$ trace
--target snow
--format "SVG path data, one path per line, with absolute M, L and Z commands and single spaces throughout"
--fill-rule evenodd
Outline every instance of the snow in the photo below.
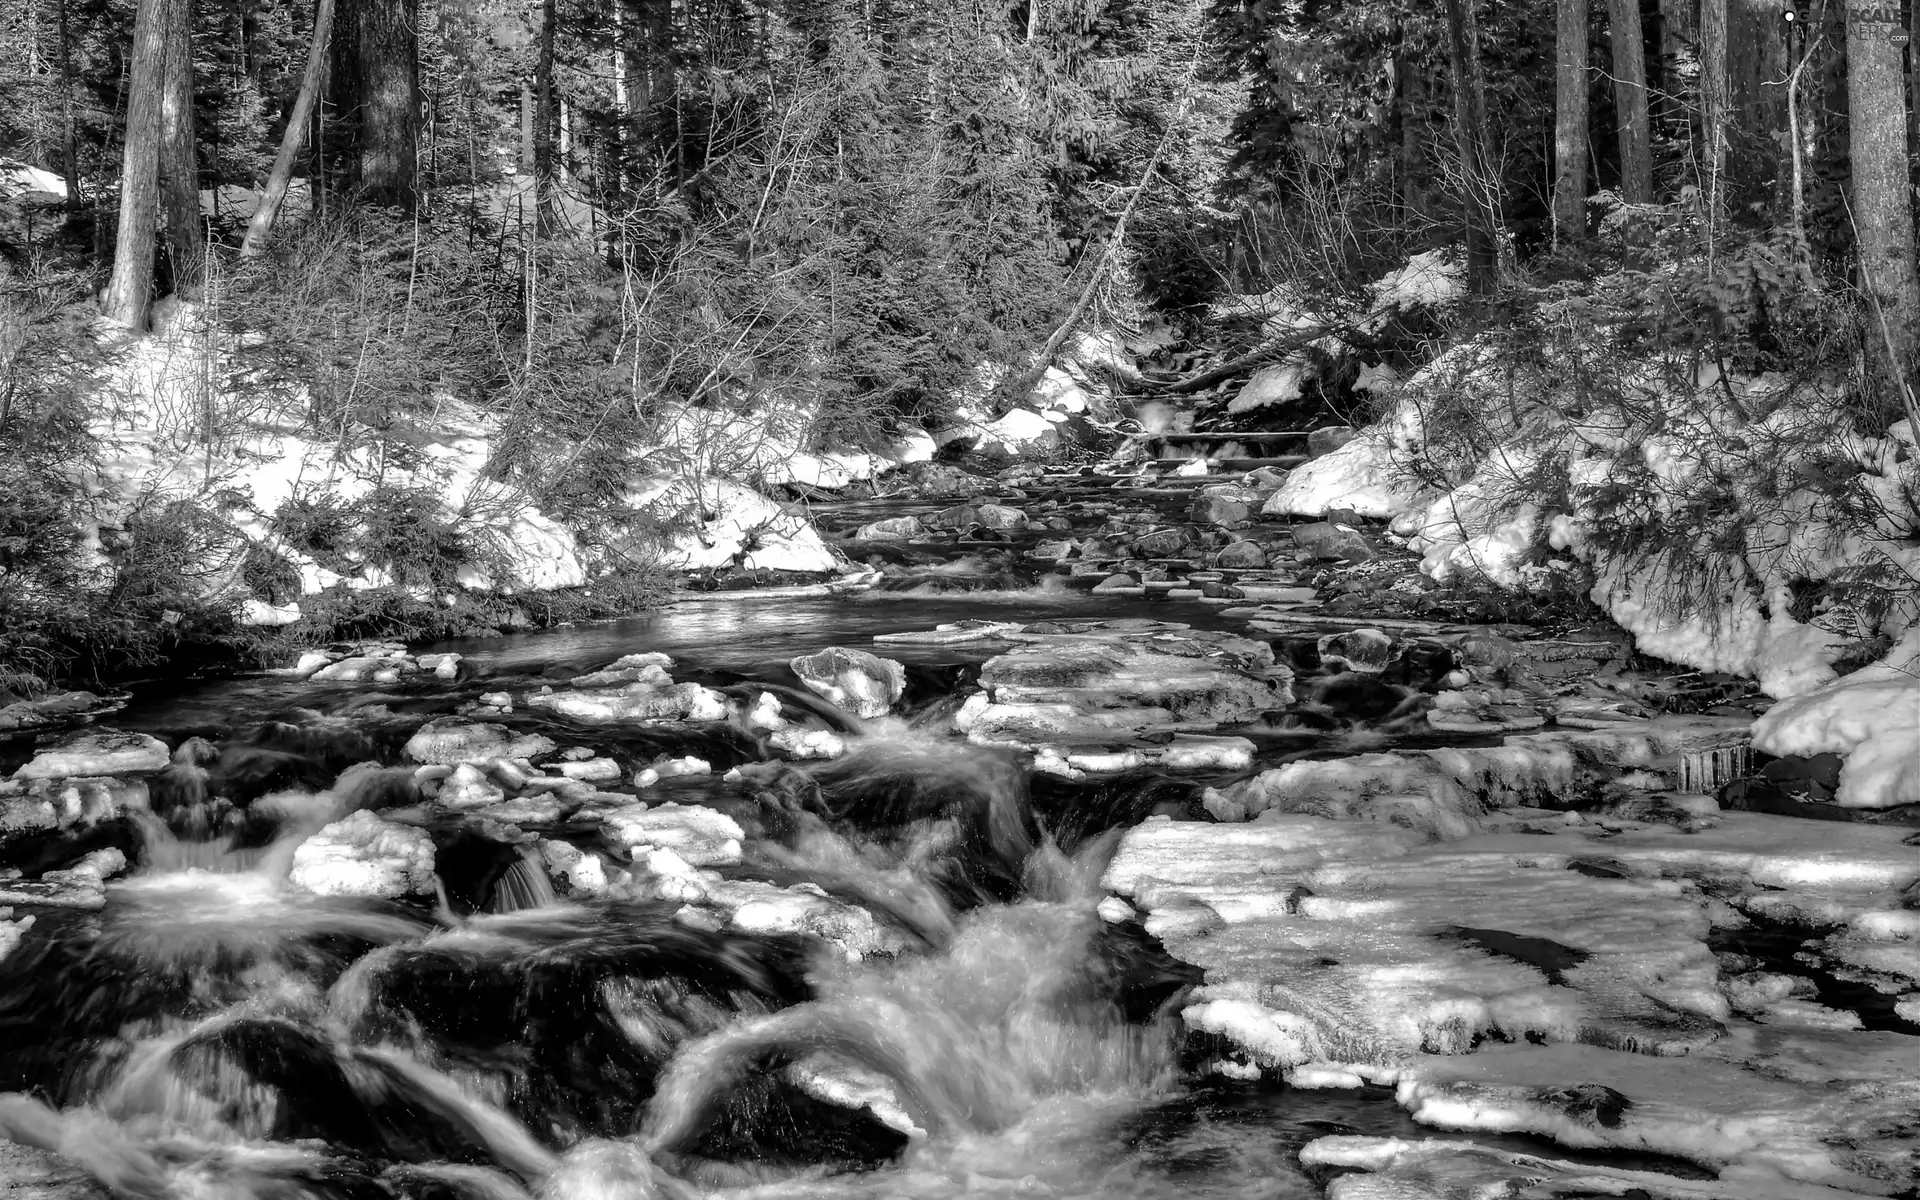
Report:
M 14 772 L 13 779 L 28 780 L 144 773 L 159 771 L 170 761 L 167 745 L 150 735 L 103 729 L 96 729 L 69 735 L 52 747 L 38 752 L 31 760 Z
M 1835 753 L 1846 757 L 1834 801 L 1845 808 L 1880 809 L 1920 803 L 1920 628 L 1913 630 L 1879 662 L 1822 687 L 1781 701 L 1754 723 L 1754 747 L 1777 756 Z
M 68 196 L 64 180 L 54 172 L 10 159 L 0 158 L 0 198 L 17 202 L 38 199 L 63 202 Z
M 731 818 L 711 809 L 669 803 L 654 807 L 636 804 L 604 813 L 602 831 L 606 841 L 623 849 L 636 863 L 655 850 L 669 850 L 693 867 L 737 864 L 741 860 L 743 831 Z
M 1313 367 L 1303 360 L 1290 359 L 1276 365 L 1265 367 L 1254 373 L 1229 404 L 1228 413 L 1238 414 L 1255 410 L 1259 408 L 1292 403 L 1303 395 L 1305 383 L 1316 373 Z
M 696 529 L 667 537 L 660 554 L 663 565 L 690 570 L 712 569 L 738 565 L 750 570 L 770 569 L 803 572 L 829 572 L 841 565 L 802 512 L 791 511 L 744 485 L 724 478 L 674 478 L 650 482 L 629 495 L 629 505 L 668 523 L 694 518 Z
M 1261 509 L 1268 516 L 1322 516 L 1331 509 L 1347 509 L 1364 518 L 1390 519 L 1412 506 L 1420 490 L 1406 478 L 1403 457 L 1422 440 L 1423 422 L 1417 409 L 1405 403 L 1397 405 L 1389 421 L 1363 429 L 1354 439 L 1327 454 L 1295 468 Z
M 292 886 L 321 895 L 395 898 L 411 894 L 432 895 L 435 889 L 433 841 L 425 831 L 382 819 L 371 811 L 362 810 L 325 826 L 295 848 L 289 881 Z

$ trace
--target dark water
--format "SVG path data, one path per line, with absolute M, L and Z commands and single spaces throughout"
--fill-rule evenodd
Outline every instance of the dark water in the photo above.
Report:
M 836 764 L 781 767 L 729 785 L 717 773 L 761 757 L 740 729 L 590 729 L 522 711 L 506 723 L 612 754 L 627 772 L 658 754 L 703 756 L 716 775 L 671 783 L 668 795 L 728 812 L 749 835 L 733 880 L 811 886 L 868 912 L 896 950 L 853 962 L 807 937 L 717 928 L 670 897 L 557 900 L 526 848 L 528 833 L 591 847 L 595 831 L 561 824 L 502 831 L 418 807 L 407 772 L 382 772 L 414 727 L 488 690 L 522 691 L 646 649 L 674 655 L 675 675 L 737 690 L 792 683 L 791 656 L 949 621 L 1152 617 L 1216 625 L 1207 606 L 1110 602 L 1059 587 L 957 594 L 937 588 L 845 598 L 755 596 L 694 600 L 633 621 L 441 647 L 467 657 L 468 678 L 328 687 L 272 676 L 146 689 L 114 723 L 204 745 L 153 783 L 153 810 L 69 836 L 8 844 L 15 864 L 46 870 L 111 845 L 137 864 L 97 912 L 45 910 L 0 971 L 0 1133 L 61 1151 L 122 1195 L 209 1197 L 946 1197 L 1307 1197 L 1324 1185 L 1298 1167 L 1298 1147 L 1330 1132 L 1423 1136 L 1382 1093 L 1292 1092 L 1276 1084 L 1221 1085 L 1195 1075 L 1174 1012 L 1198 973 L 1170 960 L 1138 926 L 1100 920 L 1097 882 L 1120 828 L 1157 811 L 1194 818 L 1198 781 L 1143 775 L 1086 786 L 1029 777 L 1017 759 L 941 737 L 937 717 L 995 646 L 885 647 L 911 669 L 907 717 L 854 729 L 855 752 Z M 284 885 L 294 842 L 357 807 L 403 808 L 436 844 L 436 898 L 383 901 L 306 896 Z M 1275 730 L 1275 750 L 1330 753 L 1314 734 Z

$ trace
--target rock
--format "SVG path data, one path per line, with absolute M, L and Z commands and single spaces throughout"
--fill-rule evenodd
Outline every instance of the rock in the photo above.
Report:
M 622 689 L 587 689 L 529 695 L 525 702 L 528 707 L 542 709 L 586 723 L 605 724 L 635 721 L 682 719 L 697 721 L 718 721 L 726 719 L 729 709 L 725 695 L 690 681 L 664 688 L 639 682 Z
M 506 798 L 504 789 L 492 780 L 474 762 L 462 762 L 443 783 L 434 797 L 439 804 L 455 808 L 470 808 L 498 804 Z
M 1029 523 L 1025 513 L 1019 509 L 999 504 L 986 503 L 978 506 L 978 523 L 985 528 L 1006 532 L 1025 529 Z
M 322 828 L 295 849 L 289 882 L 294 886 L 320 895 L 395 898 L 407 895 L 432 895 L 434 891 L 434 845 L 425 831 L 385 820 L 370 811 L 362 810 Z
M 1307 445 L 1309 457 L 1315 459 L 1322 457 L 1353 440 L 1357 435 L 1357 430 L 1348 426 L 1335 426 L 1316 429 L 1309 434 Z
M 664 778 L 703 776 L 711 774 L 711 764 L 706 760 L 691 755 L 677 758 L 663 757 L 655 760 L 650 766 L 657 779 Z
M 1269 467 L 1261 467 L 1247 473 L 1243 478 L 1243 483 L 1260 497 L 1262 503 L 1286 482 L 1288 473 L 1280 469 Z
M 1349 670 L 1368 673 L 1379 673 L 1392 662 L 1394 642 L 1390 636 L 1377 629 L 1362 628 L 1320 637 L 1317 643 L 1322 663 L 1342 666 Z
M 988 661 L 981 669 L 982 694 L 970 699 L 956 718 L 956 725 L 976 741 L 1043 742 L 1101 740 L 1157 729 L 1207 729 L 1222 724 L 1243 722 L 1291 702 L 1290 691 L 1273 686 L 1271 648 L 1264 643 L 1221 636 L 1214 638 L 1136 640 L 1068 637 L 1023 646 Z
M 168 766 L 170 756 L 165 743 L 149 735 L 106 729 L 95 729 L 69 735 L 50 748 L 37 752 L 33 759 L 13 773 L 16 780 L 49 779 L 83 776 L 101 776 L 156 772 Z
M 798 656 L 790 660 L 790 667 L 806 687 L 838 707 L 863 719 L 872 719 L 885 715 L 905 691 L 905 669 L 900 663 L 865 651 L 835 646 L 811 655 Z
M 318 650 L 309 650 L 302 653 L 290 673 L 303 677 L 310 677 L 316 672 L 326 667 L 334 659 L 327 652 Z
M 611 811 L 603 815 L 602 836 L 638 862 L 655 849 L 670 850 L 687 864 L 697 867 L 731 865 L 741 861 L 743 833 L 739 825 L 726 815 L 710 809 L 669 803 L 651 808 L 642 804 Z
M 557 771 L 566 778 L 595 783 L 607 783 L 619 780 L 623 773 L 617 761 L 606 758 L 591 758 L 583 761 L 570 761 L 557 764 Z
M 888 518 L 860 526 L 854 534 L 855 540 L 906 540 L 926 535 L 926 527 L 917 516 L 910 515 Z
M 1298 552 L 1306 558 L 1340 559 L 1350 562 L 1370 561 L 1376 557 L 1375 552 L 1360 533 L 1353 526 L 1322 521 L 1296 526 L 1292 530 L 1293 541 Z
M 416 762 L 441 764 L 484 763 L 494 759 L 533 759 L 551 753 L 557 746 L 552 739 L 539 734 L 519 734 L 500 724 L 468 722 L 458 718 L 439 718 L 425 724 L 407 741 L 403 753 Z
M 1219 551 L 1213 558 L 1213 563 L 1216 567 L 1234 569 L 1261 569 L 1267 565 L 1266 555 L 1259 544 L 1249 539 L 1230 543 Z
M 312 673 L 308 678 L 315 682 L 365 682 L 388 683 L 398 682 L 401 676 L 414 670 L 414 664 L 402 658 L 357 656 L 339 660 Z
M 605 861 L 596 853 L 582 850 L 566 842 L 542 839 L 538 844 L 539 853 L 558 894 L 570 897 L 595 897 L 606 894 L 610 882 Z
M 1258 503 L 1258 496 L 1250 490 L 1231 485 L 1208 488 L 1196 498 L 1189 512 L 1189 519 L 1197 524 L 1227 527 L 1243 523 L 1250 519 L 1254 505 Z
M 1096 593 L 1134 590 L 1140 587 L 1139 581 L 1132 575 L 1124 573 L 1117 573 L 1108 576 L 1090 590 Z
M 1191 543 L 1191 535 L 1187 529 L 1176 527 L 1144 534 L 1136 539 L 1133 546 L 1133 554 L 1143 558 L 1173 558 L 1181 554 Z

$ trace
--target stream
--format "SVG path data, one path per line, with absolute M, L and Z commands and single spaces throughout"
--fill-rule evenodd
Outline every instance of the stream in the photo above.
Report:
M 1092 593 L 1022 558 L 1031 534 L 1003 548 L 942 546 L 855 595 L 699 594 L 629 621 L 409 649 L 417 662 L 458 654 L 458 669 L 328 683 L 284 674 L 146 685 L 109 719 L 114 729 L 159 739 L 172 762 L 146 779 L 146 805 L 0 843 L 4 865 L 30 878 L 118 851 L 128 864 L 91 902 L 14 903 L 14 917 L 32 916 L 0 973 L 0 1134 L 56 1152 L 86 1173 L 43 1195 L 227 1197 L 1140 1197 L 1320 1197 L 1339 1170 L 1302 1164 L 1301 1147 L 1326 1136 L 1469 1139 L 1482 1148 L 1700 1180 L 1714 1172 L 1666 1153 L 1561 1146 L 1528 1132 L 1446 1132 L 1416 1123 L 1386 1085 L 1292 1088 L 1273 1070 L 1221 1069 L 1218 1041 L 1183 1024 L 1180 1009 L 1202 977 L 1101 885 L 1125 832 L 1145 821 L 1211 822 L 1202 790 L 1249 776 L 1247 765 L 1135 765 L 1106 774 L 1035 773 L 1030 755 L 958 737 L 955 715 L 1005 641 L 876 643 L 874 638 L 988 621 L 1051 632 L 1165 627 L 1244 637 L 1219 603 Z M 418 766 L 422 725 L 459 718 L 549 742 L 568 765 L 618 764 L 586 785 L 468 804 L 448 798 L 467 776 Z M 1494 744 L 1489 736 L 1437 733 L 1322 689 L 1315 721 L 1279 715 L 1230 728 L 1253 744 L 1252 768 L 1422 746 Z M 668 656 L 672 684 L 725 698 L 726 718 L 589 719 L 527 698 L 567 690 L 636 654 Z M 432 864 L 397 888 L 289 887 L 319 870 L 301 844 L 323 825 L 378 812 L 398 863 L 430 842 Z M 903 686 L 888 715 L 861 719 L 807 691 L 789 661 L 832 646 L 874 651 L 903 665 Z M 793 730 L 838 739 L 837 757 L 775 756 L 753 713 L 774 708 Z M 1351 676 L 1270 636 L 1303 695 L 1317 677 Z M 1452 662 L 1401 661 L 1399 692 L 1431 692 Z M 624 881 L 599 885 L 573 870 L 585 857 Z M 33 749 L 19 740 L 0 749 L 0 768 L 17 768 Z M 1292 639 L 1307 644 L 1353 627 L 1336 621 Z M 664 812 L 682 824 L 614 836 Z M 1152 751 L 1167 734 L 1113 738 Z

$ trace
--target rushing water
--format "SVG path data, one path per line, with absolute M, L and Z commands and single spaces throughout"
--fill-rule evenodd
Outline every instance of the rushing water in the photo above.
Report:
M 422 716 L 449 712 L 479 692 L 575 674 L 633 650 L 664 650 L 681 660 L 675 676 L 721 684 L 776 681 L 790 656 L 948 619 L 1140 615 L 1074 591 L 960 592 L 922 578 L 909 589 L 853 598 L 739 598 L 692 602 L 631 622 L 459 645 L 475 677 L 392 688 L 327 687 L 267 676 L 147 692 L 115 720 L 176 745 L 176 764 L 153 783 L 153 810 L 71 839 L 9 844 L 44 868 L 111 844 L 137 864 L 97 912 L 44 911 L 0 972 L 0 1133 L 63 1153 L 120 1195 L 210 1197 L 946 1197 L 1289 1197 L 1321 1194 L 1294 1157 L 1303 1142 L 1330 1132 L 1411 1133 L 1413 1127 L 1381 1096 L 1205 1081 L 1185 1053 L 1174 1011 L 1198 973 L 1168 959 L 1138 926 L 1096 916 L 1097 881 L 1122 825 L 1191 799 L 1192 787 L 1146 777 L 1104 787 L 1037 786 L 1008 755 L 934 738 L 905 719 L 874 723 L 835 765 L 776 769 L 751 803 L 712 780 L 674 784 L 678 799 L 724 807 L 751 835 L 739 877 L 806 885 L 864 908 L 897 936 L 902 951 L 851 963 L 805 938 L 711 928 L 671 900 L 559 901 L 528 850 L 435 825 L 440 897 L 424 904 L 297 895 L 284 884 L 294 843 L 352 808 L 405 804 L 407 774 L 379 769 Z M 569 738 L 641 760 L 655 753 L 700 753 L 718 770 L 751 760 L 751 747 L 725 733 L 572 728 Z M 967 646 L 909 652 L 909 711 L 934 715 L 986 653 Z M 1156 611 L 1204 625 L 1208 609 Z M 553 729 L 555 722 L 520 713 L 516 726 Z

